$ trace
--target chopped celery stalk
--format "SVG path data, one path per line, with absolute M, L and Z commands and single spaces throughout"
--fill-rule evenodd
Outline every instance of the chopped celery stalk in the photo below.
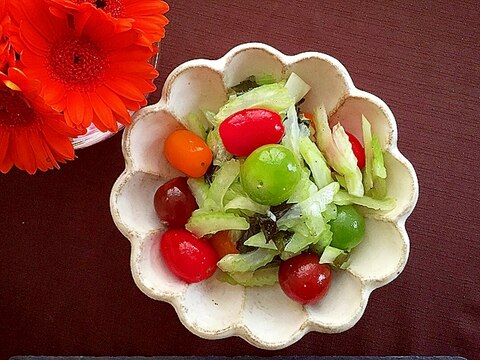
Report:
M 186 128 L 193 132 L 204 140 L 206 140 L 207 134 L 208 129 L 209 131 L 209 125 L 207 121 L 207 119 L 200 115 L 195 113 L 190 113 L 187 117 L 185 127 L 186 125 Z
M 185 226 L 186 229 L 194 234 L 198 237 L 202 237 L 207 234 L 213 234 L 219 231 L 226 230 L 247 230 L 250 226 L 247 220 L 244 218 L 231 213 L 227 213 L 219 211 L 211 211 L 199 210 L 195 210 Z
M 209 190 L 208 197 L 216 203 L 221 209 L 223 206 L 223 199 L 228 189 L 232 184 L 238 176 L 240 172 L 240 161 L 233 159 L 228 161 L 227 161 L 215 172 L 213 181 L 211 185 Z
M 266 214 L 270 206 L 260 204 L 254 201 L 247 196 L 239 195 L 227 202 L 224 208 L 225 211 L 231 210 L 235 210 L 248 211 L 261 214 Z
M 294 153 L 302 165 L 303 162 L 299 150 L 300 128 L 298 123 L 298 119 L 294 104 L 287 109 L 287 115 L 283 123 L 285 133 L 282 139 L 281 144 L 288 148 Z
M 288 92 L 293 99 L 294 97 L 294 103 L 297 103 L 310 91 L 311 87 L 302 79 L 295 73 L 292 72 L 289 77 L 285 85 L 285 86 L 288 90 Z
M 331 171 L 326 162 L 324 157 L 316 145 L 307 137 L 300 138 L 299 147 L 300 153 L 310 169 L 311 170 L 314 181 L 318 188 L 322 188 L 327 185 L 333 181 L 331 174 Z
M 209 147 L 212 151 L 213 155 L 213 165 L 217 166 L 221 166 L 225 162 L 232 158 L 232 154 L 229 153 L 224 146 L 219 133 L 218 126 L 208 133 L 206 142 Z
M 334 177 L 337 182 L 339 183 L 342 188 L 346 189 L 347 187 L 345 180 L 346 179 L 342 176 L 336 173 L 334 173 Z
M 291 228 L 300 222 L 306 224 L 314 224 L 315 220 L 321 217 L 321 213 L 326 209 L 327 205 L 333 201 L 334 196 L 339 190 L 339 183 L 333 182 L 318 191 L 307 199 L 292 206 L 281 218 L 277 220 L 277 226 L 281 229 L 286 229 Z
M 323 264 L 333 264 L 337 258 L 339 256 L 345 253 L 344 252 L 344 251 L 340 249 L 330 246 L 326 246 L 320 258 L 320 263 Z
M 384 162 L 382 150 L 377 137 L 374 134 L 372 137 L 373 160 L 372 167 L 373 175 L 380 178 L 385 179 L 387 175 L 385 165 L 384 167 Z
M 278 274 L 279 266 L 267 266 L 256 270 L 252 272 L 235 272 L 229 273 L 219 272 L 219 280 L 222 281 L 227 282 L 233 285 L 242 285 L 248 287 L 252 287 L 273 285 L 278 282 Z
M 326 223 L 323 217 L 322 212 L 324 210 L 316 209 L 315 210 L 316 204 L 304 215 L 304 220 L 305 224 L 309 230 L 311 237 L 316 238 L 320 236 L 326 227 Z
M 277 83 L 262 85 L 252 89 L 238 96 L 232 96 L 224 106 L 220 108 L 219 112 L 215 115 L 216 123 L 219 124 L 229 116 L 241 110 L 249 108 L 262 108 L 277 112 L 281 114 L 285 114 L 286 110 L 296 102 L 294 100 L 289 94 L 287 89 L 281 81 Z
M 386 179 L 378 177 L 375 177 L 373 183 L 373 188 L 368 191 L 367 195 L 375 199 L 383 199 L 385 198 L 387 194 L 387 190 Z
M 328 121 L 326 110 L 324 105 L 315 109 L 313 115 L 313 120 L 316 130 L 315 134 L 316 142 L 318 147 L 321 151 L 325 151 L 331 140 L 331 132 Z
M 395 199 L 388 197 L 381 199 L 376 199 L 368 196 L 358 197 L 352 195 L 345 191 L 341 190 L 335 195 L 333 200 L 335 204 L 340 205 L 347 205 L 354 204 L 359 205 L 370 208 L 376 210 L 389 211 L 395 208 L 396 204 Z
M 295 187 L 293 193 L 287 201 L 288 204 L 294 203 L 298 203 L 305 200 L 318 191 L 318 187 L 310 179 L 310 172 L 307 168 L 303 167 L 301 177 L 299 181 Z
M 253 271 L 261 267 L 266 265 L 272 261 L 275 256 L 279 254 L 278 250 L 267 249 L 261 248 L 256 249 L 256 250 L 242 254 L 229 254 L 223 257 L 216 265 L 223 271 L 231 273 L 240 272 L 244 272 Z
M 364 188 L 362 182 L 362 174 L 357 165 L 357 160 L 353 152 L 352 147 L 347 134 L 340 124 L 336 124 L 332 130 L 332 139 L 325 151 L 325 155 L 329 164 L 335 169 L 335 171 L 344 177 L 348 192 L 351 194 L 359 197 L 364 195 Z
M 244 242 L 245 245 L 259 248 L 263 248 L 268 249 L 277 250 L 276 246 L 272 240 L 269 240 L 267 243 L 265 236 L 263 232 L 260 232 L 252 236 Z
M 387 173 L 385 168 L 383 155 L 381 147 L 377 137 L 371 134 L 371 127 L 366 117 L 362 115 L 362 124 L 365 152 L 366 158 L 365 167 L 363 171 L 363 182 L 366 194 L 371 197 L 377 199 L 383 199 L 387 193 L 386 181 Z
M 363 196 L 364 192 L 364 188 L 362 182 L 362 174 L 357 165 L 357 160 L 353 152 L 352 147 L 347 134 L 341 125 L 337 124 L 330 131 L 327 115 L 324 106 L 317 108 L 314 112 L 314 121 L 316 129 L 316 140 L 319 148 L 325 156 L 329 165 L 334 168 L 336 172 L 345 178 L 345 184 L 348 191 L 352 194 L 358 196 Z
M 373 186 L 373 172 L 372 168 L 373 160 L 372 137 L 371 130 L 371 126 L 366 117 L 362 115 L 362 128 L 364 145 L 365 155 L 365 165 L 363 171 L 363 183 L 365 192 L 368 192 Z
M 278 82 L 278 80 L 271 74 L 265 74 L 261 75 L 256 75 L 255 78 L 255 82 L 259 85 L 263 85 L 270 84 Z
M 314 242 L 315 242 L 315 238 L 311 237 L 307 237 L 299 233 L 295 233 L 291 236 L 290 240 L 285 247 L 284 251 L 290 252 L 293 253 L 297 253 L 307 247 Z
M 215 113 L 211 111 L 205 111 L 204 114 L 205 118 L 209 124 L 209 127 L 214 127 L 216 123 L 215 120 Z
M 328 204 L 322 214 L 323 214 L 324 219 L 327 223 L 337 217 L 337 206 L 333 203 L 329 203 L 331 204 Z
M 201 178 L 189 178 L 187 179 L 187 183 L 196 201 L 197 205 L 201 208 L 203 207 L 208 194 L 209 189 L 209 185 L 205 182 L 203 177 Z

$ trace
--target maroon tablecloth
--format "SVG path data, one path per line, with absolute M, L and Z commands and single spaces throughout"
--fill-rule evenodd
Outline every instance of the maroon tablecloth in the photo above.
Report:
M 473 360 L 480 360 L 480 314 L 479 163 L 480 7 L 477 1 L 306 1 L 243 0 L 236 2 L 213 0 L 198 1 L 172 0 L 167 36 L 162 45 L 159 86 L 174 67 L 189 59 L 199 57 L 218 58 L 238 43 L 255 41 L 265 42 L 288 54 L 316 50 L 332 55 L 346 66 L 357 86 L 379 96 L 390 106 L 398 121 L 399 147 L 416 168 L 420 184 L 420 198 L 416 209 L 406 224 L 411 240 L 411 255 L 405 270 L 397 280 L 373 293 L 364 316 L 354 328 L 342 334 L 330 335 L 311 333 L 294 345 L 283 350 L 270 352 L 254 348 L 239 338 L 211 341 L 198 338 L 183 327 L 170 305 L 149 299 L 134 285 L 129 268 L 130 245 L 113 224 L 109 209 L 110 187 L 124 168 L 120 135 L 77 153 L 78 158 L 58 170 L 31 176 L 16 170 L 0 177 L 0 357 L 23 354 L 68 355 L 361 355 L 461 355 Z

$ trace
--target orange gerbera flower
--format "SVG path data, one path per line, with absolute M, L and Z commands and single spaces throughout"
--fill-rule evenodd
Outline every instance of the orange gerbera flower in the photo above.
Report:
M 101 131 L 118 131 L 117 121 L 127 125 L 131 120 L 128 110 L 135 111 L 147 103 L 144 95 L 157 89 L 152 82 L 159 74 L 148 61 L 155 53 L 149 48 L 137 45 L 138 33 L 133 30 L 115 33 L 115 27 L 103 12 L 93 8 L 89 11 L 61 18 L 52 15 L 43 1 L 33 0 L 11 0 L 14 5 L 12 9 L 12 17 L 24 19 L 20 24 L 19 35 L 22 43 L 21 58 L 25 73 L 32 78 L 39 79 L 42 84 L 42 95 L 46 102 L 56 110 L 64 113 L 67 124 L 84 129 L 92 123 Z
M 166 2 L 159 0 L 48 0 L 49 3 L 53 5 L 52 12 L 61 16 L 62 12 L 66 12 L 71 14 L 80 11 L 85 11 L 85 8 L 92 6 L 102 10 L 110 16 L 120 31 L 133 28 L 139 31 L 141 35 L 138 42 L 150 47 L 152 43 L 158 42 L 165 36 L 165 27 L 168 23 L 168 19 L 163 15 L 170 9 Z
M 65 124 L 63 116 L 46 105 L 40 95 L 40 83 L 35 80 L 28 80 L 25 74 L 17 68 L 10 67 L 7 74 L 0 72 L 0 172 L 7 173 L 14 165 L 18 168 L 32 174 L 38 169 L 45 171 L 59 166 L 58 162 L 63 162 L 74 159 L 74 150 L 70 138 L 80 135 L 79 131 L 71 128 Z

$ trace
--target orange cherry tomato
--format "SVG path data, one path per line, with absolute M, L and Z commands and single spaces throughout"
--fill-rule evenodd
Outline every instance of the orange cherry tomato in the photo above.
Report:
M 229 254 L 235 254 L 239 253 L 236 247 L 236 245 L 232 240 L 230 236 L 229 231 L 221 231 L 214 234 L 209 240 L 209 242 L 215 250 L 219 257 L 221 258 Z
M 211 164 L 213 157 L 212 151 L 205 142 L 201 138 L 191 131 L 187 130 L 176 130 L 169 135 L 165 141 L 163 150 L 166 158 L 171 165 L 182 172 L 191 177 L 199 177 L 203 176 Z

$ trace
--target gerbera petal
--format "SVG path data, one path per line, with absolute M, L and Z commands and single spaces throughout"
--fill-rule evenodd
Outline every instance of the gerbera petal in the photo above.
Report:
M 121 49 L 134 44 L 139 36 L 136 31 L 127 31 L 119 33 L 115 33 L 110 36 L 107 36 L 103 38 L 99 38 L 95 40 L 99 47 L 107 51 Z
M 15 160 L 17 166 L 20 166 L 30 174 L 34 174 L 37 168 L 35 156 L 31 147 L 27 132 L 22 129 L 22 130 L 16 132 L 14 137 L 14 141 L 16 152 L 17 157 Z
M 93 93 L 89 93 L 89 98 L 94 112 L 93 123 L 102 131 L 110 131 L 114 132 L 118 131 L 118 126 L 114 118 L 111 110 L 100 98 L 97 94 Z
M 80 92 L 74 91 L 70 91 L 66 96 L 67 100 L 66 102 L 65 115 L 68 115 L 69 119 L 77 126 L 81 124 L 86 128 L 89 124 L 84 124 L 84 101 L 83 96 Z
M 109 53 L 109 59 L 112 63 L 115 62 L 122 62 L 127 60 L 132 61 L 138 61 L 145 62 L 149 60 L 154 54 L 155 56 L 156 51 L 149 50 L 148 48 L 137 46 L 132 46 L 129 50 L 127 58 L 125 55 L 125 51 L 121 49 L 117 50 L 114 50 Z
M 58 168 L 58 164 L 55 159 L 51 155 L 52 154 L 46 151 L 46 147 L 40 136 L 31 136 L 29 140 L 32 148 L 34 152 L 36 159 L 36 163 L 39 170 L 45 171 L 54 167 Z
M 49 43 L 47 39 L 46 39 L 38 32 L 27 24 L 23 24 L 20 28 L 21 36 L 22 40 L 29 45 L 29 48 L 33 50 L 35 49 L 40 53 L 48 51 L 49 47 Z
M 113 111 L 117 114 L 122 121 L 119 121 L 125 125 L 129 124 L 131 120 L 130 115 L 127 110 L 123 101 L 114 93 L 109 89 L 103 86 L 98 88 L 96 92 L 103 102 L 109 105 Z
M 131 100 L 138 101 L 142 101 L 144 98 L 144 94 L 136 88 L 135 89 L 134 84 L 119 77 L 111 77 L 106 80 L 105 85 L 111 89 L 111 90 L 120 95 Z
M 129 16 L 137 16 L 145 14 L 152 14 L 165 13 L 170 9 L 167 3 L 163 1 L 153 0 L 148 1 L 133 1 L 129 3 L 125 1 L 124 9 L 125 13 Z
M 0 129 L 0 163 L 2 163 L 6 157 L 6 156 L 8 152 L 10 132 L 1 128 Z
M 133 101 L 122 97 L 122 101 L 123 101 L 127 109 L 131 111 L 135 111 L 139 110 L 141 106 L 143 106 L 147 104 L 147 100 L 145 99 L 141 102 Z
M 46 103 L 50 105 L 59 111 L 64 111 L 66 104 L 65 93 L 65 89 L 64 85 L 58 82 L 54 81 L 47 81 L 44 86 L 42 90 L 42 95 Z
M 55 131 L 49 128 L 45 128 L 43 132 L 46 142 L 49 146 L 45 149 L 51 153 L 52 158 L 54 158 L 59 161 L 68 160 L 74 160 L 74 151 L 73 146 L 69 138 L 61 135 Z
M 56 39 L 58 35 L 64 33 L 68 28 L 67 24 L 62 19 L 58 19 L 49 12 L 48 8 L 43 1 L 33 0 L 22 0 L 21 2 L 12 1 L 11 6 L 16 3 L 20 3 L 21 11 L 15 11 L 16 22 L 20 23 L 24 22 L 31 26 L 46 39 L 50 40 Z
M 151 80 L 147 80 L 140 78 L 138 78 L 129 74 L 119 74 L 118 77 L 123 79 L 123 80 L 132 84 L 143 94 L 146 94 L 152 92 L 156 90 L 156 87 Z

